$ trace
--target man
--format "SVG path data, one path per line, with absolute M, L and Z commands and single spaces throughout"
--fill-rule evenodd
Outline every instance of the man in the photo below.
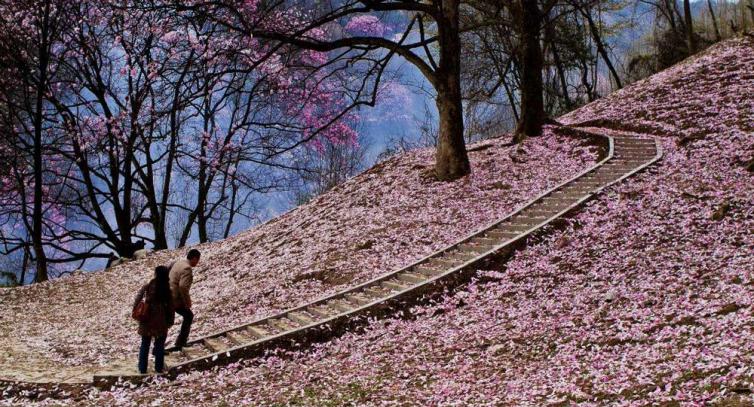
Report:
M 183 317 L 180 332 L 175 343 L 175 349 L 179 350 L 186 345 L 194 315 L 191 310 L 192 304 L 190 294 L 190 290 L 193 279 L 192 269 L 198 265 L 201 255 L 198 250 L 193 249 L 188 252 L 187 260 L 180 260 L 173 263 L 170 268 L 169 278 L 175 312 Z

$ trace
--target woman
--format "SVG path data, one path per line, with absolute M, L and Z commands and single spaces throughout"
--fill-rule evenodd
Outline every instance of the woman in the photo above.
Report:
M 142 337 L 138 363 L 139 372 L 144 375 L 147 371 L 148 357 L 151 342 L 154 338 L 155 372 L 162 373 L 164 369 L 164 347 L 168 330 L 174 323 L 174 311 L 172 303 L 172 297 L 169 284 L 169 269 L 164 266 L 158 266 L 155 270 L 155 277 L 147 284 L 141 288 L 134 301 L 134 310 L 142 300 L 146 303 L 147 314 L 139 323 L 138 332 Z

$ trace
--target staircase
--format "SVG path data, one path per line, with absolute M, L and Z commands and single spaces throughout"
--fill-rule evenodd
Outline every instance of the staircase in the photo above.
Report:
M 409 266 L 298 307 L 261 319 L 193 340 L 180 351 L 167 354 L 168 378 L 193 370 L 200 370 L 262 355 L 268 350 L 280 347 L 289 347 L 329 338 L 339 334 L 368 317 L 381 316 L 467 280 L 487 262 L 497 259 L 524 245 L 527 236 L 578 207 L 607 187 L 632 175 L 657 161 L 662 156 L 661 145 L 651 137 L 609 130 L 614 136 L 605 136 L 606 130 L 591 128 L 576 129 L 568 128 L 572 132 L 585 133 L 604 142 L 607 153 L 603 159 L 585 171 L 540 195 L 506 217 Z M 139 382 L 150 376 L 134 374 L 135 357 L 128 365 L 114 366 L 108 371 L 95 373 L 93 379 L 96 386 L 106 389 L 119 381 Z

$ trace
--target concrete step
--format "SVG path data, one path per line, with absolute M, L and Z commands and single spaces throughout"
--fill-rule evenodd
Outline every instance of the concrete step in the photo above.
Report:
M 191 360 L 191 359 L 181 352 L 171 352 L 165 354 L 165 365 L 169 368 L 184 362 Z
M 337 311 L 323 305 L 319 305 L 317 306 L 310 306 L 306 308 L 307 312 L 311 314 L 316 317 L 323 319 L 327 319 L 338 314 Z
M 558 191 L 554 192 L 549 196 L 567 201 L 577 201 L 582 198 L 588 195 L 588 192 L 579 192 L 564 190 L 566 191 Z M 543 220 L 537 223 L 540 223 L 546 219 L 541 219 Z
M 206 356 L 210 354 L 210 351 L 202 344 L 193 344 L 195 345 L 183 347 L 180 352 L 186 359 L 191 360 Z
M 404 281 L 410 284 L 418 284 L 423 282 L 427 280 L 427 276 L 421 274 L 415 273 L 404 272 L 397 275 L 397 278 L 402 281 Z
M 501 243 L 500 239 L 496 239 L 489 237 L 476 237 L 472 239 L 471 238 L 470 243 L 490 246 L 495 246 Z
M 275 335 L 285 331 L 273 321 L 271 320 L 267 320 L 263 326 L 263 328 L 269 332 L 271 333 L 269 334 Z
M 241 346 L 255 341 L 253 339 L 246 335 L 241 331 L 228 331 L 225 335 L 233 344 L 235 348 L 235 346 Z
M 453 268 L 463 263 L 464 261 L 457 258 L 453 258 L 445 256 L 435 257 L 430 259 L 429 261 L 424 264 L 429 267 L 443 269 L 443 270 Z
M 317 319 L 312 317 L 301 312 L 291 312 L 287 314 L 288 318 L 302 326 L 308 325 L 313 323 Z
M 493 239 L 497 239 L 502 241 L 506 241 L 516 237 L 519 233 L 504 231 L 496 228 L 487 232 L 485 235 Z
M 653 139 L 631 138 L 614 138 L 614 143 L 617 144 L 626 144 L 647 145 L 655 145 L 655 141 Z
M 250 336 L 256 339 L 257 340 L 262 339 L 268 336 L 270 336 L 270 332 L 267 330 L 259 326 L 251 325 L 245 328 L 246 332 L 248 332 Z
M 615 144 L 615 150 L 619 150 L 640 151 L 656 151 L 656 146 L 653 144 L 639 144 L 634 143 L 630 144 Z
M 609 162 L 601 167 L 599 168 L 603 171 L 609 171 L 613 172 L 617 171 L 622 172 L 629 172 L 635 168 L 635 165 L 631 164 L 625 164 Z
M 466 252 L 481 253 L 485 253 L 495 248 L 494 246 L 488 245 L 477 244 L 469 242 L 467 243 L 463 243 L 458 246 L 459 250 Z
M 404 282 L 400 282 L 395 279 L 389 279 L 391 280 L 386 280 L 381 282 L 380 284 L 384 287 L 393 291 L 402 291 L 410 287 L 410 285 Z
M 212 353 L 218 353 L 226 350 L 231 347 L 224 341 L 223 341 L 218 337 L 216 338 L 208 338 L 204 339 L 204 346 L 208 348 Z
M 299 325 L 293 321 L 287 318 L 283 317 L 278 317 L 280 318 L 276 318 L 268 320 L 268 324 L 273 326 L 280 332 L 284 332 L 292 330 L 298 327 Z
M 357 293 L 348 293 L 343 296 L 351 303 L 360 306 L 368 304 L 372 302 L 369 298 L 364 296 Z
M 362 290 L 365 296 L 374 299 L 382 298 L 389 295 L 390 291 L 379 285 L 372 285 Z
M 625 168 L 634 168 L 639 165 L 646 161 L 648 161 L 648 159 L 634 159 L 636 158 L 626 159 L 622 158 L 618 157 L 619 158 L 615 158 L 611 159 L 610 163 L 617 165 L 619 165 Z
M 644 160 L 649 160 L 653 158 L 655 154 L 646 154 L 624 153 L 620 153 L 620 152 L 613 155 L 614 159 L 631 160 L 637 160 L 635 161 Z
M 349 303 L 344 300 L 336 299 L 327 302 L 328 307 L 332 308 L 342 313 L 347 313 L 352 311 L 358 307 L 358 306 Z
M 478 256 L 473 253 L 463 252 L 457 249 L 448 254 L 443 255 L 443 258 L 453 262 L 457 262 L 457 264 L 462 264 Z
M 433 276 L 438 275 L 449 269 L 444 267 L 428 265 L 429 264 L 423 264 L 416 266 L 413 270 L 414 273 L 421 274 L 429 276 Z
M 505 231 L 520 234 L 533 228 L 536 225 L 531 225 L 515 223 L 506 222 L 498 226 L 499 229 Z
M 563 208 L 572 205 L 578 199 L 572 198 L 565 199 L 550 197 L 546 197 L 541 200 L 542 205 L 551 208 Z M 582 186 L 588 186 L 595 185 L 593 186 L 601 185 L 601 182 L 595 181 L 587 182 L 576 184 Z

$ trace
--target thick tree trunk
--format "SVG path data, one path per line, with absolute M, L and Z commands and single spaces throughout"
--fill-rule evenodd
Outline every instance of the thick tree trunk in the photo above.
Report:
M 435 170 L 437 178 L 441 180 L 453 180 L 468 174 L 471 170 L 465 145 L 460 80 L 461 61 L 460 52 L 459 19 L 459 0 L 442 0 L 442 9 L 443 21 L 438 21 L 438 27 L 440 39 L 440 58 L 438 68 L 436 72 L 436 89 L 437 93 L 436 102 L 440 119 L 439 132 L 435 161 Z
M 684 9 L 685 31 L 689 52 L 690 56 L 691 55 L 697 52 L 697 47 L 696 40 L 694 36 L 693 25 L 690 3 L 690 0 L 684 0 Z
M 520 0 L 519 32 L 521 39 L 521 59 L 522 63 L 521 82 L 521 116 L 516 133 L 516 141 L 521 142 L 524 138 L 539 136 L 546 119 L 544 108 L 542 71 L 543 67 L 543 58 L 540 40 L 541 13 L 536 0 Z

